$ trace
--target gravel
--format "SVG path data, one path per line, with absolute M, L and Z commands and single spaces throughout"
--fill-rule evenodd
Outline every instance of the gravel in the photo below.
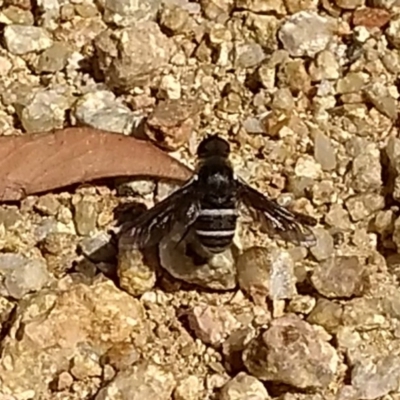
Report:
M 4 39 L 6 48 L 11 54 L 18 55 L 24 55 L 29 53 L 42 51 L 50 47 L 53 43 L 50 33 L 45 29 L 41 27 L 35 26 L 15 25 L 11 24 L 4 28 Z
M 299 389 L 314 389 L 327 387 L 332 381 L 337 370 L 339 359 L 335 349 L 327 342 L 329 335 L 294 316 L 289 315 L 275 319 L 271 324 L 270 328 L 251 341 L 243 354 L 245 364 L 250 373 L 262 380 L 279 382 L 287 384 Z
M 306 56 L 313 57 L 318 53 L 325 49 L 333 36 L 333 28 L 331 22 L 326 18 L 319 15 L 315 12 L 307 11 L 300 11 L 287 19 L 283 24 L 279 32 L 279 37 L 284 47 L 288 51 L 291 56 L 297 57 Z
M 150 207 L 177 188 L 171 183 L 145 179 L 99 182 L 29 197 L 17 204 L 0 205 L 0 399 L 11 400 L 143 400 L 151 399 L 180 400 L 363 400 L 398 399 L 400 375 L 400 255 L 400 141 L 399 137 L 400 7 L 398 0 L 208 0 L 80 1 L 38 0 L 0 1 L 1 42 L 0 59 L 0 135 L 19 135 L 83 125 L 146 138 L 193 168 L 196 146 L 206 133 L 219 133 L 232 143 L 232 164 L 240 175 L 260 191 L 318 219 L 315 246 L 308 250 L 272 238 L 243 212 L 233 248 L 207 262 L 195 260 L 178 244 L 175 235 L 163 239 L 158 252 L 139 253 L 115 237 L 117 212 L 132 201 Z
M 92 127 L 98 129 L 129 134 L 133 132 L 141 120 L 141 116 L 136 114 L 123 104 L 118 104 L 116 97 L 111 91 L 105 90 L 95 90 L 97 91 L 87 93 L 83 96 L 75 103 L 74 116 L 79 124 Z
M 118 373 L 111 382 L 96 395 L 95 400 L 110 400 L 118 398 L 124 400 L 130 399 L 135 400 L 150 398 L 157 400 L 167 400 L 171 398 L 171 394 L 175 386 L 175 381 L 171 372 L 155 364 L 145 362 L 130 367 Z

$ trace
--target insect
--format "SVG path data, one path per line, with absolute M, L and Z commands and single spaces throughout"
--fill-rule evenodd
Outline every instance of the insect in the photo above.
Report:
M 234 174 L 234 170 L 229 161 L 230 147 L 228 142 L 217 135 L 209 135 L 199 143 L 197 150 L 198 166 L 196 174 L 180 188 L 163 200 L 137 217 L 127 232 L 129 237 L 140 249 L 159 243 L 163 237 L 170 234 L 175 224 L 179 223 L 182 227 L 181 241 L 191 232 L 194 238 L 201 247 L 210 257 L 223 251 L 231 245 L 234 237 L 240 205 L 244 205 L 255 213 L 270 233 L 279 235 L 284 239 L 308 247 L 315 244 L 315 237 L 308 226 L 317 224 L 314 218 L 287 210 L 255 189 L 248 185 Z

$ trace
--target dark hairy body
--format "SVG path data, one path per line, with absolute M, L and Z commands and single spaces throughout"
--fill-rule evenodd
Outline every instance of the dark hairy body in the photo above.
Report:
M 235 233 L 239 207 L 242 203 L 254 212 L 271 234 L 277 234 L 286 240 L 309 247 L 315 244 L 315 238 L 308 226 L 317 224 L 314 218 L 298 213 L 292 212 L 281 206 L 244 182 L 240 178 L 236 177 L 228 158 L 230 151 L 229 143 L 217 135 L 206 136 L 197 148 L 198 166 L 197 173 L 186 184 L 159 203 L 139 216 L 127 232 L 131 239 L 140 249 L 160 242 L 162 238 L 170 233 L 177 222 L 184 227 L 182 232 L 181 241 L 191 232 L 195 239 L 210 256 L 221 252 L 231 245 Z

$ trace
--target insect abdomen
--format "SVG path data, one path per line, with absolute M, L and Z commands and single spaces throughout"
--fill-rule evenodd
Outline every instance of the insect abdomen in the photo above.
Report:
M 201 245 L 213 253 L 219 253 L 226 249 L 232 242 L 235 233 L 237 216 L 237 212 L 235 208 L 203 208 L 194 225 L 196 235 Z

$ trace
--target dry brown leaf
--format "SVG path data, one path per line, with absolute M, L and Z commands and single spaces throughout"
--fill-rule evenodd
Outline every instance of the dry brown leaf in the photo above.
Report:
M 21 136 L 14 136 L 0 137 L 0 201 L 14 201 L 19 200 L 28 195 L 52 190 L 73 184 L 87 182 L 103 178 L 134 176 L 144 176 L 183 181 L 191 176 L 192 172 L 189 168 L 150 143 L 123 135 L 84 127 L 63 129 L 52 132 Z

